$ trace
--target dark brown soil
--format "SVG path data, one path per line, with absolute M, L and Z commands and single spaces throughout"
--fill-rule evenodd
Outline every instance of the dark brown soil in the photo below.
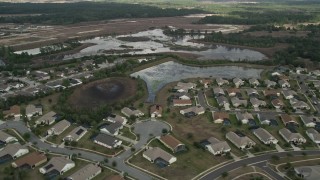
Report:
M 109 104 L 123 100 L 128 99 L 136 94 L 137 86 L 135 80 L 129 78 L 121 77 L 116 78 L 109 78 L 101 80 L 86 84 L 79 88 L 75 90 L 73 94 L 69 97 L 69 102 L 73 107 L 78 108 L 96 108 L 104 104 Z

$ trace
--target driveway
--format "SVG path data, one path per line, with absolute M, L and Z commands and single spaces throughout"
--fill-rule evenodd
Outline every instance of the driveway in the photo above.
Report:
M 54 153 L 62 154 L 67 155 L 77 154 L 81 156 L 81 158 L 96 162 L 102 162 L 108 157 L 90 152 L 69 148 L 65 148 L 53 147 L 49 144 L 43 142 L 27 128 L 23 122 L 19 121 L 8 121 L 0 125 L 0 130 L 5 129 L 11 128 L 16 130 L 21 134 L 30 133 L 30 138 L 29 142 L 30 142 L 39 149 L 44 151 L 48 151 Z M 160 121 L 144 121 L 137 123 L 134 125 L 136 133 L 140 134 L 140 138 L 138 142 L 134 146 L 137 151 L 144 146 L 148 141 L 152 137 L 161 135 L 163 127 L 169 130 L 169 126 L 165 123 Z M 131 176 L 137 179 L 146 180 L 150 180 L 154 178 L 146 173 L 125 164 L 125 160 L 134 153 L 129 149 L 116 157 L 110 158 L 107 165 L 111 167 L 113 160 L 118 164 L 114 168 L 122 172 L 127 172 Z

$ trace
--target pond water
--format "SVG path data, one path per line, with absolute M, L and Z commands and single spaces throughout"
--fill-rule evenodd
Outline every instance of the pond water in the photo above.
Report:
M 203 35 L 199 35 L 178 37 L 170 37 L 165 35 L 161 29 L 156 29 L 152 30 L 144 31 L 135 34 L 127 35 L 102 37 L 98 37 L 91 39 L 81 41 L 81 43 L 92 43 L 96 45 L 88 47 L 75 54 L 64 57 L 66 59 L 79 58 L 85 56 L 101 54 L 117 54 L 149 54 L 153 53 L 174 52 L 178 52 L 195 54 L 201 56 L 197 59 L 202 60 L 226 60 L 237 61 L 241 60 L 256 61 L 268 58 L 263 54 L 259 52 L 247 49 L 236 48 L 232 48 L 225 46 L 219 45 L 215 45 L 211 46 L 200 43 L 190 42 L 190 40 L 195 39 L 200 39 L 204 37 Z M 132 42 L 124 41 L 117 39 L 120 37 L 146 37 L 150 40 L 138 42 Z M 118 50 L 124 50 L 127 52 L 121 52 Z
M 165 63 L 154 66 L 131 74 L 132 77 L 139 77 L 145 81 L 147 85 L 149 97 L 148 95 L 148 102 L 153 102 L 158 91 L 167 84 L 176 81 L 189 78 L 196 78 L 215 77 L 232 78 L 236 77 L 243 78 L 249 78 L 253 77 L 256 78 L 260 78 L 260 75 L 263 69 L 248 68 L 235 66 L 227 66 L 207 67 L 203 68 L 199 67 L 193 67 L 184 65 L 171 61 Z
M 30 55 L 35 55 L 40 54 L 40 48 L 33 48 L 35 49 L 31 49 L 19 51 L 16 51 L 13 53 L 17 54 L 21 54 L 25 52 L 29 54 Z

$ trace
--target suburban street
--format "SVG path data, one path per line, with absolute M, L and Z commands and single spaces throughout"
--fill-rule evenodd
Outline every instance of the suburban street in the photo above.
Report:
M 290 153 L 294 156 L 302 156 L 302 152 L 306 153 L 308 155 L 320 155 L 320 151 L 316 150 L 306 150 L 304 151 L 300 151 L 282 152 L 278 152 L 265 154 L 253 157 L 242 159 L 238 161 L 232 162 L 222 166 L 208 173 L 200 178 L 202 180 L 212 180 L 218 178 L 224 172 L 229 172 L 233 170 L 241 167 L 244 165 L 254 165 L 258 167 L 263 167 L 262 169 L 269 175 L 274 179 L 279 180 L 285 179 L 284 178 L 280 176 L 270 168 L 264 164 L 267 160 L 270 160 L 273 155 L 277 155 L 281 158 L 286 157 L 288 153 Z
M 0 130 L 7 129 L 14 129 L 22 135 L 25 133 L 30 133 L 30 138 L 29 142 L 31 143 L 40 150 L 47 152 L 48 151 L 52 153 L 67 155 L 69 156 L 74 154 L 78 155 L 82 158 L 91 161 L 96 162 L 100 162 L 104 161 L 107 157 L 91 152 L 80 150 L 68 148 L 63 148 L 55 147 L 42 141 L 27 128 L 23 122 L 19 121 L 7 121 L 0 125 Z M 148 141 L 150 139 L 156 136 L 160 136 L 162 133 L 162 129 L 167 128 L 169 131 L 170 127 L 168 125 L 160 121 L 151 120 L 153 121 L 149 121 L 137 122 L 134 126 L 134 132 L 140 135 L 140 138 L 137 144 L 136 143 L 133 147 L 137 150 L 141 149 Z M 129 157 L 134 153 L 130 149 L 117 156 L 109 159 L 108 164 L 111 168 L 113 160 L 118 164 L 114 168 L 124 173 L 125 172 L 129 174 L 133 177 L 137 179 L 146 180 L 152 179 L 152 176 L 137 169 L 125 164 L 125 160 Z

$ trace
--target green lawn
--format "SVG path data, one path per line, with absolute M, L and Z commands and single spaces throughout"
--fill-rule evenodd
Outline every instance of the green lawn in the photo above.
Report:
M 133 140 L 137 139 L 136 138 L 136 137 L 131 131 L 130 133 L 130 129 L 127 127 L 122 127 L 124 128 L 120 130 L 121 135 Z

